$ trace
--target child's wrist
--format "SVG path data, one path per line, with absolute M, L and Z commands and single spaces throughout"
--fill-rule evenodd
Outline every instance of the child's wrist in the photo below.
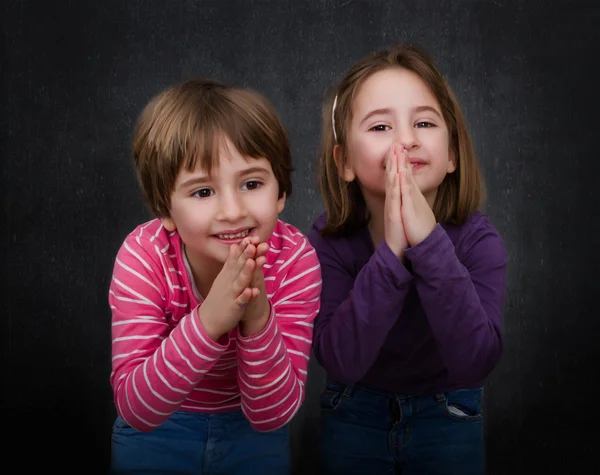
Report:
M 205 332 L 214 342 L 218 342 L 222 335 L 226 332 L 219 328 L 219 326 L 213 324 L 209 316 L 207 316 L 206 312 L 198 312 L 198 318 Z
M 266 310 L 263 315 L 258 318 L 252 319 L 242 319 L 239 324 L 239 332 L 242 337 L 246 337 L 257 334 L 263 330 L 266 326 L 268 322 L 270 315 L 270 305 L 268 305 Z

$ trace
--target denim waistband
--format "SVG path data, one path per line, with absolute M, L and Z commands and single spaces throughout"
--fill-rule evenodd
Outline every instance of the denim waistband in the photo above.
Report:
M 337 386 L 344 397 L 350 397 L 354 391 L 362 391 L 388 398 L 401 399 L 427 399 L 432 398 L 440 402 L 446 400 L 446 394 L 455 390 L 445 391 L 437 391 L 429 393 L 422 393 L 410 394 L 400 393 L 388 390 L 374 388 L 366 384 L 360 382 L 349 384 L 339 382 L 327 377 L 326 380 L 326 385 L 330 385 Z M 467 390 L 476 390 L 482 388 L 463 388 Z

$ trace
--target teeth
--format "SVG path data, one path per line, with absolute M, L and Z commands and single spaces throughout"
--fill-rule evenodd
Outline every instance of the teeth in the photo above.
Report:
M 246 230 L 244 231 L 239 233 L 233 234 L 217 234 L 217 237 L 221 239 L 231 239 L 242 238 L 248 235 L 250 230 Z

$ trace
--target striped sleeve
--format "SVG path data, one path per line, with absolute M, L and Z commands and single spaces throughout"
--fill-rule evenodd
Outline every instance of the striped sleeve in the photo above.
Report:
M 268 431 L 277 429 L 289 423 L 305 399 L 305 385 L 312 341 L 313 321 L 319 311 L 321 284 L 321 269 L 315 252 L 306 238 L 302 238 L 279 267 L 278 272 L 285 275 L 270 298 L 271 314 L 266 326 L 259 334 L 248 337 L 237 336 L 238 350 L 238 382 L 241 394 L 242 409 L 249 422 L 258 431 Z
M 212 367 L 226 348 L 212 341 L 204 331 L 198 317 L 198 308 L 183 316 L 175 328 L 169 325 L 168 307 L 185 305 L 174 300 L 181 292 L 174 293 L 173 288 L 176 284 L 169 278 L 170 264 L 157 245 L 137 236 L 129 235 L 117 254 L 109 291 L 109 299 L 112 315 L 112 371 L 110 379 L 118 414 L 131 426 L 142 431 L 151 431 L 162 423 L 181 406 L 195 386 Z

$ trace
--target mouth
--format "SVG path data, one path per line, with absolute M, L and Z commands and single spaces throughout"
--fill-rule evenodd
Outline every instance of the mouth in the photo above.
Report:
M 227 230 L 221 233 L 213 234 L 212 237 L 216 238 L 221 241 L 228 243 L 234 243 L 241 242 L 246 236 L 250 235 L 255 228 L 240 228 L 242 229 L 231 230 Z
M 428 164 L 425 160 L 415 158 L 411 159 L 410 157 L 408 161 L 411 166 L 413 170 L 418 170 Z M 385 164 L 383 165 L 383 169 L 385 172 L 387 168 Z
M 416 171 L 422 168 L 427 164 L 424 160 L 418 159 L 409 159 L 409 162 L 411 166 L 413 171 Z

